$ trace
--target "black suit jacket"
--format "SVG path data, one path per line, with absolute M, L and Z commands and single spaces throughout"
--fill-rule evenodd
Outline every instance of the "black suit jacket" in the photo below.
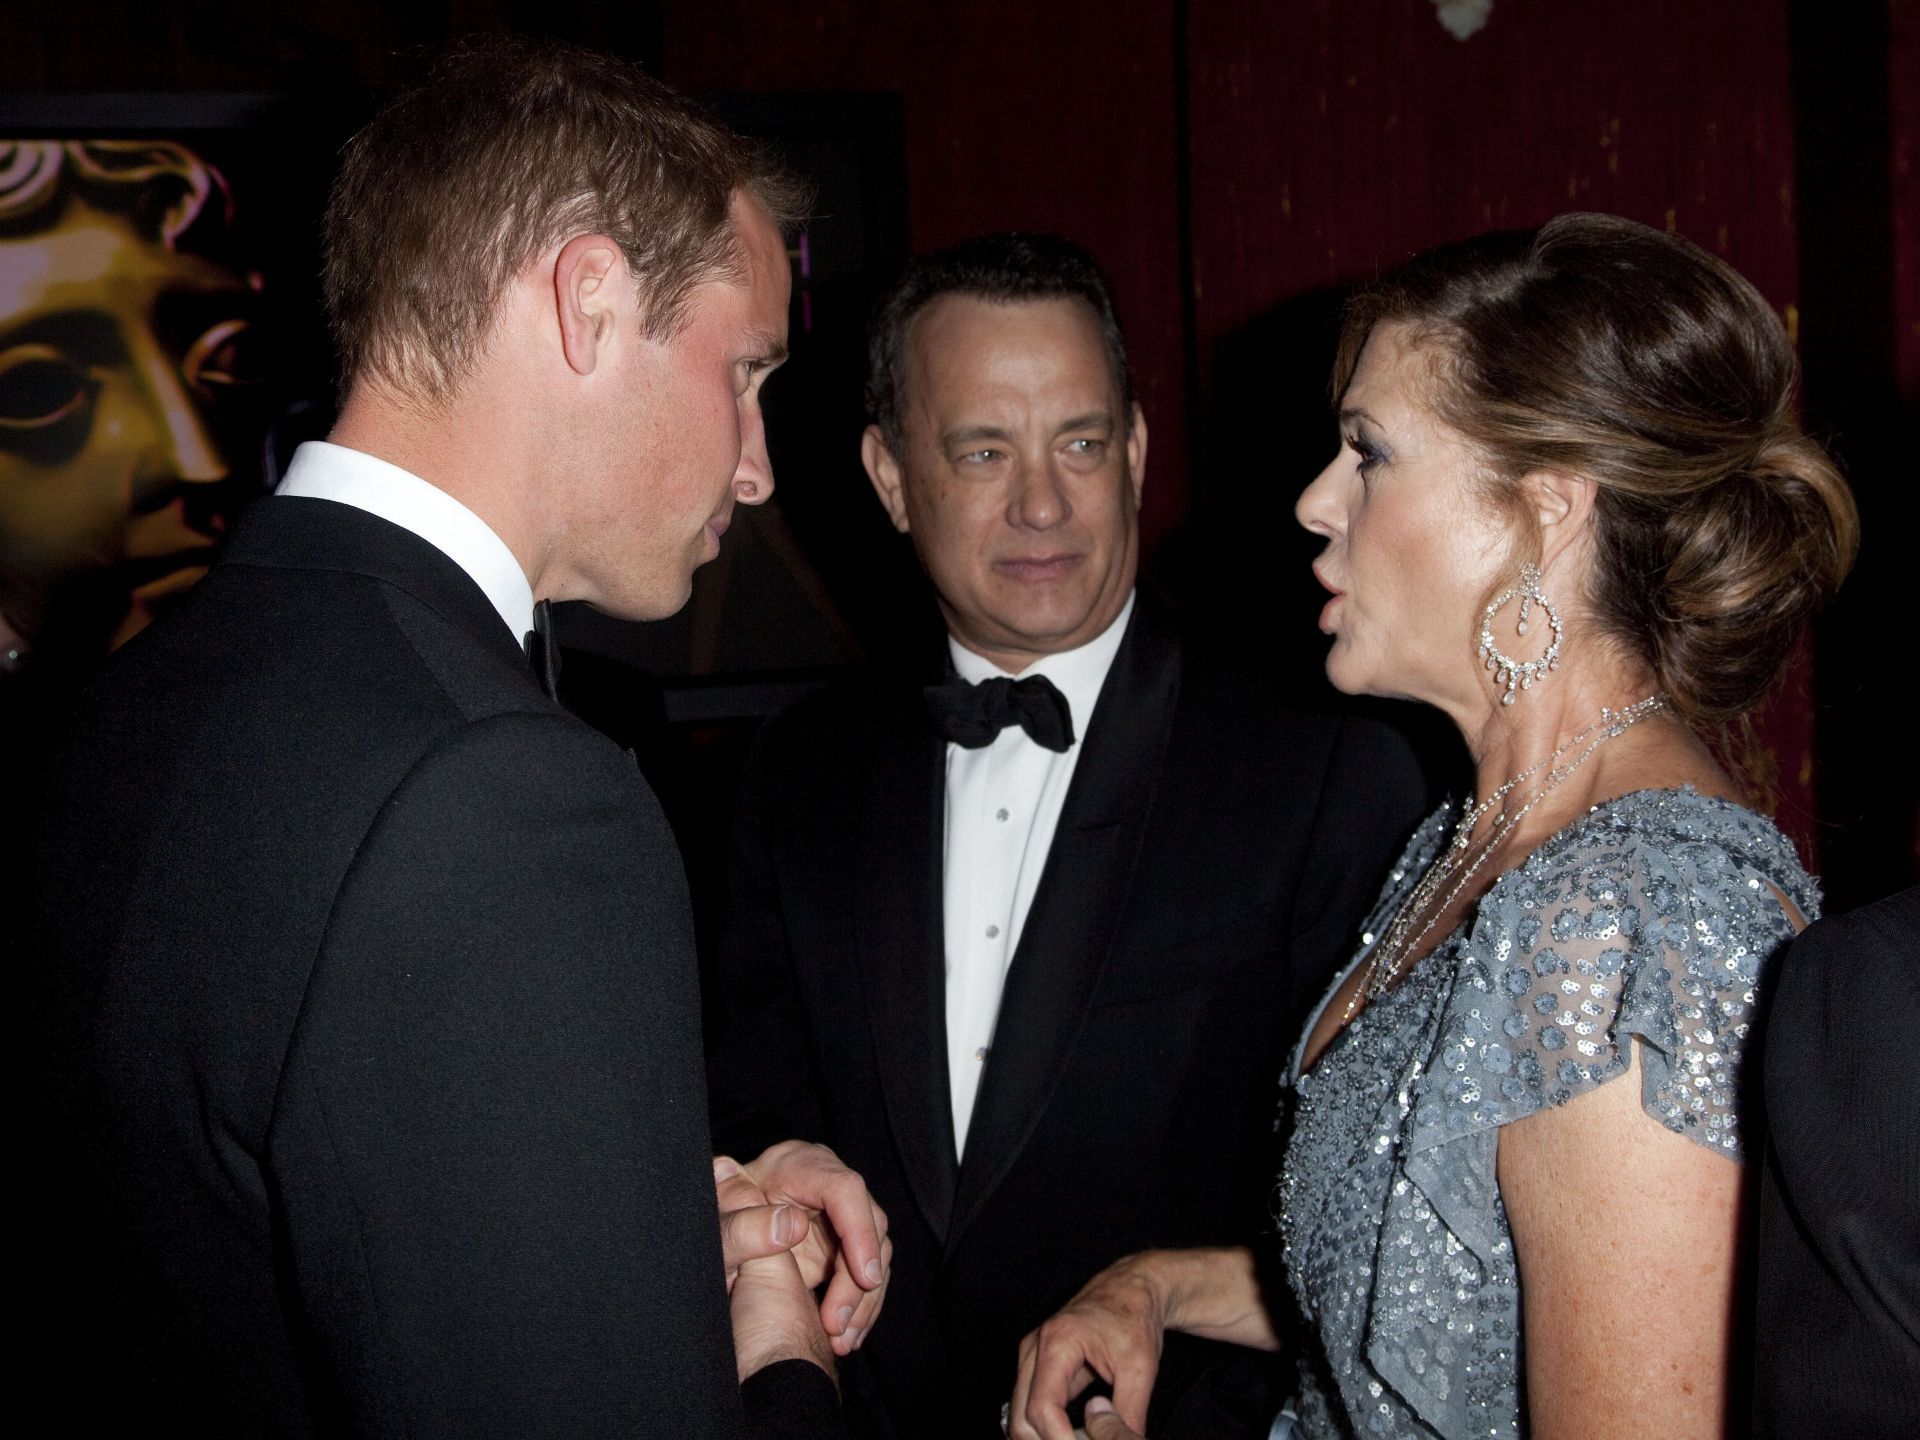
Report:
M 219 563 L 186 605 L 115 656 L 66 730 L 20 900 L 28 1102 L 43 1126 L 32 1172 L 44 1206 L 42 1365 L 34 1375 L 74 1422 L 226 1435 L 737 1435 L 744 1429 L 718 1256 L 688 909 L 678 852 L 631 758 L 559 708 L 533 682 L 518 644 L 473 582 L 439 551 L 387 522 L 326 500 L 269 498 L 251 508 Z M 832 1385 L 799 1361 L 767 1375 L 762 1389 L 791 1391 L 793 1434 L 830 1420 Z
M 744 1151 L 785 1132 L 825 1140 L 865 1176 L 891 1217 L 896 1267 L 885 1311 L 849 1380 L 876 1433 L 991 1436 L 1014 1377 L 1018 1341 L 1111 1260 L 1144 1247 L 1249 1242 L 1265 1224 L 1278 1074 L 1303 1001 L 1321 988 L 1424 798 L 1411 754 L 1384 728 L 1289 710 L 1271 681 L 1197 656 L 1142 598 L 1102 691 L 1006 984 L 963 1160 L 956 1157 L 946 1066 L 942 890 L 944 743 L 928 726 L 919 685 L 938 674 L 897 676 L 822 694 L 769 723 L 748 766 L 733 871 L 732 922 L 721 951 L 729 1024 L 709 1069 L 719 1143 Z M 1278 1400 L 1270 1361 L 1172 1347 L 1164 1375 L 1227 1363 L 1208 1396 L 1163 1383 L 1151 1432 L 1263 1433 Z
M 1809 927 L 1791 947 L 1778 978 L 1765 1039 L 1764 1079 L 1769 1142 L 1762 1184 L 1757 1292 L 1756 1431 L 1763 1436 L 1910 1437 L 1920 1431 L 1920 1080 L 1916 1079 L 1912 1025 L 1920 1010 L 1920 887 Z

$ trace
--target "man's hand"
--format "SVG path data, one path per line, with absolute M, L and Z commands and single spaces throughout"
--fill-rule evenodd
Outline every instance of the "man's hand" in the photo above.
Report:
M 1154 1280 L 1148 1255 L 1126 1257 L 1095 1277 L 1064 1308 L 1021 1341 L 1018 1376 L 1010 1407 L 1009 1440 L 1073 1440 L 1074 1429 L 1064 1409 L 1098 1374 L 1113 1387 L 1116 1418 L 1110 1417 L 1098 1431 L 1089 1422 L 1088 1435 L 1123 1437 L 1143 1429 L 1167 1325 L 1167 1302 Z M 1088 1422 L 1098 1413 L 1090 1401 Z
M 807 1237 L 811 1222 L 805 1210 L 792 1204 L 770 1205 L 762 1192 L 749 1180 L 743 1178 L 742 1168 L 728 1157 L 715 1157 L 713 1162 L 727 1291 L 733 1292 L 742 1265 L 748 1261 L 782 1255 Z
M 770 1204 L 766 1195 L 731 1160 L 717 1156 L 714 1166 L 738 1375 L 741 1381 L 769 1365 L 798 1358 L 818 1365 L 837 1381 L 833 1350 L 821 1328 L 810 1291 L 789 1248 L 808 1232 L 805 1213 L 792 1204 Z
M 820 1304 L 820 1322 L 830 1337 L 834 1353 L 843 1356 L 860 1347 L 881 1312 L 889 1276 L 892 1247 L 884 1211 L 870 1196 L 863 1180 L 825 1146 L 789 1140 L 773 1146 L 741 1170 L 772 1206 L 798 1207 L 810 1222 L 792 1253 L 809 1288 L 828 1282 Z

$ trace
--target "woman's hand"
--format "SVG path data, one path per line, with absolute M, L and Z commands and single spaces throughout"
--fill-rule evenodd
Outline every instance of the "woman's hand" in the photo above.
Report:
M 1143 1428 L 1168 1322 L 1168 1296 L 1160 1275 L 1163 1252 L 1145 1252 L 1123 1258 L 1092 1279 L 1065 1307 L 1022 1340 L 1018 1376 L 1009 1414 L 1010 1440 L 1072 1440 L 1074 1428 L 1065 1413 L 1066 1405 L 1098 1375 L 1112 1385 L 1119 1421 L 1137 1431 Z

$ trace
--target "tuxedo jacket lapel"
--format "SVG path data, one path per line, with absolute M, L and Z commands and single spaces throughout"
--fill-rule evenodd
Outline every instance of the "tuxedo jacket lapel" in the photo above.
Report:
M 949 1250 L 1019 1156 L 1073 1050 L 1118 926 L 1163 764 L 1179 683 L 1179 650 L 1171 633 L 1142 599 L 1113 663 L 1085 738 L 1042 876 L 1007 976 L 991 1051 L 972 1113 L 947 1242 Z
M 944 1018 L 943 854 L 944 850 L 944 744 L 927 725 L 917 688 L 902 687 L 897 712 L 887 715 L 868 776 L 862 809 L 856 888 L 857 946 L 887 1114 L 913 1194 L 935 1234 L 944 1238 L 952 1212 L 956 1167 Z

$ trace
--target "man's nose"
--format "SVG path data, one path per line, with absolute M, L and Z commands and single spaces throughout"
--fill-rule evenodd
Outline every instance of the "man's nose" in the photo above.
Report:
M 1042 460 L 1021 465 L 1016 474 L 1014 492 L 1008 518 L 1016 527 L 1040 530 L 1051 529 L 1072 517 L 1072 507 L 1062 474 L 1052 456 Z
M 735 497 L 739 503 L 750 505 L 762 504 L 770 498 L 774 489 L 774 478 L 766 437 L 764 417 L 755 404 L 746 413 L 742 428 L 740 457 L 733 479 Z

